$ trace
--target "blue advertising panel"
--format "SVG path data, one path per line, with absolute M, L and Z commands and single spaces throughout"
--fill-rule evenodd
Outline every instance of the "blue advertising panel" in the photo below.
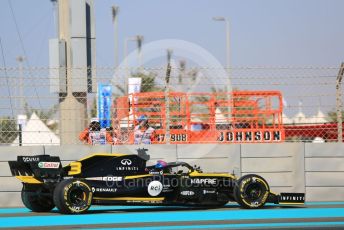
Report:
M 98 99 L 98 118 L 102 129 L 103 128 L 110 127 L 111 125 L 111 118 L 112 98 L 112 87 L 111 85 L 103 84 L 98 84 L 98 89 L 97 93 Z

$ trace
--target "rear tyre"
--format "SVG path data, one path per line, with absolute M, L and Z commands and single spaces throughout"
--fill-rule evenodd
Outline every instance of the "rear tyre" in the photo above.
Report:
M 267 201 L 270 191 L 269 186 L 265 179 L 260 176 L 254 174 L 250 174 L 242 177 L 237 181 L 237 183 L 234 188 L 234 195 L 235 199 L 240 206 L 247 209 L 255 209 L 263 207 Z
M 26 208 L 27 208 L 35 212 L 48 212 L 52 210 L 55 206 L 52 197 L 47 194 L 45 195 L 41 192 L 39 188 L 36 191 L 32 190 L 28 190 L 24 184 L 22 191 L 21 192 L 21 197 L 22 201 Z
M 54 191 L 53 199 L 56 206 L 61 213 L 68 214 L 79 214 L 84 213 L 88 210 L 91 205 L 92 199 L 92 193 L 91 189 L 88 184 L 83 181 L 75 179 L 68 179 L 70 180 L 65 180 L 59 183 L 56 187 Z

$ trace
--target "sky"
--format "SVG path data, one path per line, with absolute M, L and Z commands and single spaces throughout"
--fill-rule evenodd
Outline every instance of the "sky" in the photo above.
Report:
M 335 103 L 334 81 L 329 83 L 326 79 L 312 79 L 313 75 L 336 77 L 337 69 L 327 69 L 327 67 L 338 67 L 344 60 L 344 32 L 343 28 L 344 18 L 344 0 L 339 0 L 172 0 L 94 0 L 96 31 L 96 67 L 114 67 L 114 26 L 112 20 L 111 8 L 114 4 L 120 8 L 118 18 L 118 51 L 119 63 L 123 63 L 124 53 L 124 40 L 139 34 L 144 36 L 144 49 L 151 47 L 151 56 L 161 57 L 159 62 L 145 63 L 146 68 L 150 64 L 159 67 L 166 67 L 166 48 L 174 42 L 182 46 L 181 53 L 173 52 L 177 60 L 194 58 L 192 51 L 205 54 L 207 61 L 197 63 L 202 67 L 218 67 L 217 63 L 226 66 L 226 56 L 225 23 L 212 20 L 214 16 L 226 17 L 230 23 L 230 64 L 232 68 L 241 67 L 263 67 L 262 71 L 251 72 L 247 70 L 237 73 L 239 77 L 235 86 L 241 89 L 260 90 L 281 90 L 289 107 L 285 110 L 290 115 L 296 114 L 302 102 L 304 111 L 309 110 L 308 114 L 314 115 L 321 106 L 324 112 L 334 109 Z M 26 57 L 25 67 L 40 67 L 47 68 L 49 64 L 48 40 L 57 36 L 53 13 L 53 6 L 50 0 L 0 0 L 0 36 L 3 52 L 0 56 L 0 67 L 18 67 L 16 57 L 21 55 Z M 35 88 L 41 83 L 31 82 L 24 90 L 24 95 L 40 95 L 44 100 L 50 93 L 48 87 Z M 269 67 L 302 67 L 291 73 Z M 11 93 L 5 89 L 0 91 L 1 103 L 7 103 L 7 95 Z M 133 42 L 128 42 L 128 54 L 134 51 L 137 45 Z M 325 67 L 325 70 L 313 69 L 302 70 L 306 67 Z M 218 75 L 211 73 L 213 83 Z M 33 98 L 30 103 L 34 106 L 38 106 Z M 143 51 L 143 59 L 148 60 L 147 55 Z M 283 79 L 290 76 L 289 83 Z M 267 78 L 259 80 L 260 75 Z M 50 105 L 50 101 L 41 103 Z M 273 85 L 274 77 L 277 83 Z M 136 58 L 134 52 L 131 57 Z
M 139 34 L 144 35 L 144 44 L 163 39 L 178 39 L 193 43 L 205 49 L 224 65 L 226 61 L 225 23 L 211 20 L 213 16 L 225 16 L 230 22 L 230 57 L 232 66 L 338 66 L 344 59 L 344 31 L 341 26 L 344 21 L 344 1 L 340 0 L 258 0 L 176 0 L 172 1 L 162 0 L 95 0 L 97 66 L 113 66 L 114 60 L 114 33 L 111 12 L 111 5 L 118 5 L 120 9 L 118 20 L 119 60 L 123 59 L 124 39 Z M 16 66 L 16 57 L 20 55 L 26 56 L 29 66 L 48 67 L 48 39 L 55 36 L 55 29 L 53 17 L 53 8 L 50 0 L 10 0 L 17 23 L 20 36 L 18 35 L 8 0 L 0 0 L 0 36 L 4 50 L 5 66 Z M 129 52 L 135 49 L 135 43 L 131 42 L 129 46 Z M 0 57 L 0 66 L 4 66 L 4 59 Z M 24 41 L 22 46 L 20 40 Z

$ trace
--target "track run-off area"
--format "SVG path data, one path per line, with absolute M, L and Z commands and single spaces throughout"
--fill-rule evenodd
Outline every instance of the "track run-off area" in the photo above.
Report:
M 42 229 L 73 229 L 77 228 L 86 229 L 157 229 L 161 230 L 168 229 L 268 229 L 344 229 L 344 202 L 309 202 L 304 205 L 296 206 L 267 205 L 263 209 L 255 210 L 249 210 L 241 209 L 235 204 L 230 203 L 221 208 L 207 208 L 171 206 L 94 206 L 89 210 L 87 214 L 75 215 L 63 215 L 54 210 L 48 213 L 35 213 L 25 208 L 0 208 L 0 228 L 5 228 Z

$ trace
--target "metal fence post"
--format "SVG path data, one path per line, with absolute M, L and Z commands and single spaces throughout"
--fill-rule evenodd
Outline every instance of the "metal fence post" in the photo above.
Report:
M 341 66 L 337 76 L 336 87 L 336 102 L 337 128 L 338 133 L 337 140 L 339 142 L 343 142 L 343 135 L 342 130 L 343 132 L 342 121 L 342 98 L 341 100 L 342 89 L 341 84 L 344 72 L 344 63 L 341 63 Z
M 166 83 L 165 94 L 165 103 L 166 121 L 166 135 L 165 133 L 166 144 L 170 144 L 170 105 L 169 96 L 170 92 L 169 87 L 170 78 L 171 70 L 171 65 L 170 63 L 173 50 L 169 49 L 167 51 L 167 65 L 165 83 Z

